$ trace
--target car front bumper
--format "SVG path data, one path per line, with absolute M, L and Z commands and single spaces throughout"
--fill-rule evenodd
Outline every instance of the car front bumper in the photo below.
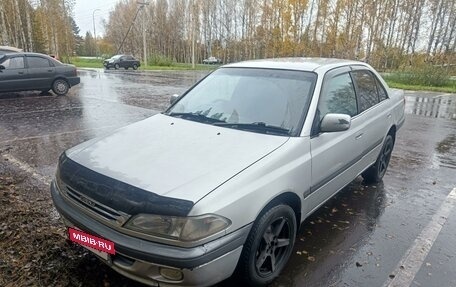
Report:
M 51 193 L 53 201 L 65 224 L 70 227 L 76 227 L 90 234 L 100 236 L 115 243 L 116 255 L 109 256 L 108 261 L 101 259 L 113 269 L 127 277 L 152 286 L 210 286 L 231 276 L 235 269 L 241 253 L 243 245 L 251 228 L 250 224 L 220 238 L 197 247 L 186 248 L 161 244 L 126 235 L 95 220 L 85 214 L 62 196 L 55 183 L 51 183 Z M 181 271 L 184 279 L 177 281 L 172 281 L 165 278 L 160 274 L 160 268 L 167 268 Z

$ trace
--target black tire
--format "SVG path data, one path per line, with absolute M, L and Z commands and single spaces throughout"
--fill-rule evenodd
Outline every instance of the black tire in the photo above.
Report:
M 386 172 L 391 156 L 392 151 L 394 146 L 394 139 L 392 135 L 388 134 L 386 137 L 382 148 L 375 164 L 370 167 L 362 173 L 364 180 L 368 183 L 377 183 L 381 181 Z
M 117 71 L 120 67 L 120 65 L 116 63 L 114 66 L 114 67 Z
M 57 79 L 53 82 L 52 87 L 53 92 L 59 96 L 63 96 L 67 94 L 70 88 L 70 86 L 68 82 L 66 80 L 62 79 Z
M 106 65 L 106 70 L 109 70 L 111 68 L 107 66 Z
M 139 69 L 138 68 L 138 65 L 137 64 L 133 64 L 133 67 L 131 67 L 135 70 Z
M 273 281 L 280 273 L 285 266 L 291 254 L 295 240 L 297 227 L 295 214 L 293 210 L 289 205 L 281 204 L 273 207 L 260 215 L 255 222 L 243 248 L 237 269 L 239 279 L 251 286 L 263 286 Z

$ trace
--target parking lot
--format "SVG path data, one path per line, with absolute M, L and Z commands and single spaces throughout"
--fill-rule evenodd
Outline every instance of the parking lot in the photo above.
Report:
M 358 178 L 304 222 L 299 233 L 293 254 L 284 271 L 271 286 L 456 286 L 456 209 L 456 99 L 456 95 L 426 92 L 406 92 L 406 122 L 398 134 L 388 172 L 380 185 L 366 185 Z M 52 256 L 43 256 L 37 261 L 23 262 L 32 264 L 29 269 L 19 268 L 20 255 L 14 245 L 22 243 L 20 233 L 9 231 L 4 222 L 0 222 L 0 240 L 11 242 L 11 246 L 2 252 L 11 254 L 0 259 L 0 277 L 6 276 L 0 284 L 48 286 L 44 273 L 53 268 L 66 276 L 71 271 L 72 280 L 67 282 L 57 274 L 52 278 L 55 285 L 86 286 L 142 286 L 115 273 L 81 250 L 70 256 L 72 246 L 64 240 L 64 228 L 50 204 L 49 184 L 54 174 L 58 157 L 66 149 L 89 139 L 109 133 L 116 129 L 153 115 L 165 109 L 172 94 L 180 94 L 207 73 L 203 71 L 167 72 L 151 72 L 80 70 L 81 84 L 73 88 L 67 96 L 61 97 L 33 92 L 0 94 L 0 188 L 13 185 L 16 194 L 22 201 L 35 202 L 37 198 L 48 206 L 46 221 L 49 225 L 28 227 L 33 229 L 42 228 L 43 232 L 31 232 L 29 237 L 47 238 L 46 230 L 52 226 L 58 234 L 54 243 L 59 252 Z M 32 253 L 40 248 L 41 240 L 35 240 L 27 250 Z M 21 207 L 20 203 L 11 200 L 10 208 Z M 0 208 L 5 208 L 10 202 L 2 201 Z M 220 286 L 232 286 L 232 282 L 222 282 Z M 54 267 L 47 269 L 43 268 L 51 261 Z M 9 196 L 5 187 L 2 196 Z M 25 280 L 21 274 L 25 274 L 30 281 Z M 40 274 L 27 271 L 39 270 Z

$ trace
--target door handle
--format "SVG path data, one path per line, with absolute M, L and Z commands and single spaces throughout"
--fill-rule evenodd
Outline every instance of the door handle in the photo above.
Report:
M 392 116 L 392 114 L 388 114 L 387 117 L 387 118 L 391 118 Z
M 46 70 L 49 72 L 53 72 L 53 70 Z
M 357 140 L 361 138 L 362 138 L 363 134 L 363 133 L 359 134 L 354 138 Z
M 18 72 L 18 74 L 23 75 L 25 73 L 23 72 Z

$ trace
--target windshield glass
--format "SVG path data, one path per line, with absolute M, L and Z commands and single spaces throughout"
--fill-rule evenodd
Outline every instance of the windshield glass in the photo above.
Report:
M 221 68 L 211 74 L 191 90 L 171 108 L 165 114 L 183 118 L 231 128 L 243 129 L 251 131 L 296 136 L 300 131 L 305 113 L 307 109 L 316 78 L 315 74 L 310 72 L 270 69 L 236 68 Z
M 119 59 L 122 55 L 116 55 L 112 57 L 109 59 L 114 60 Z

